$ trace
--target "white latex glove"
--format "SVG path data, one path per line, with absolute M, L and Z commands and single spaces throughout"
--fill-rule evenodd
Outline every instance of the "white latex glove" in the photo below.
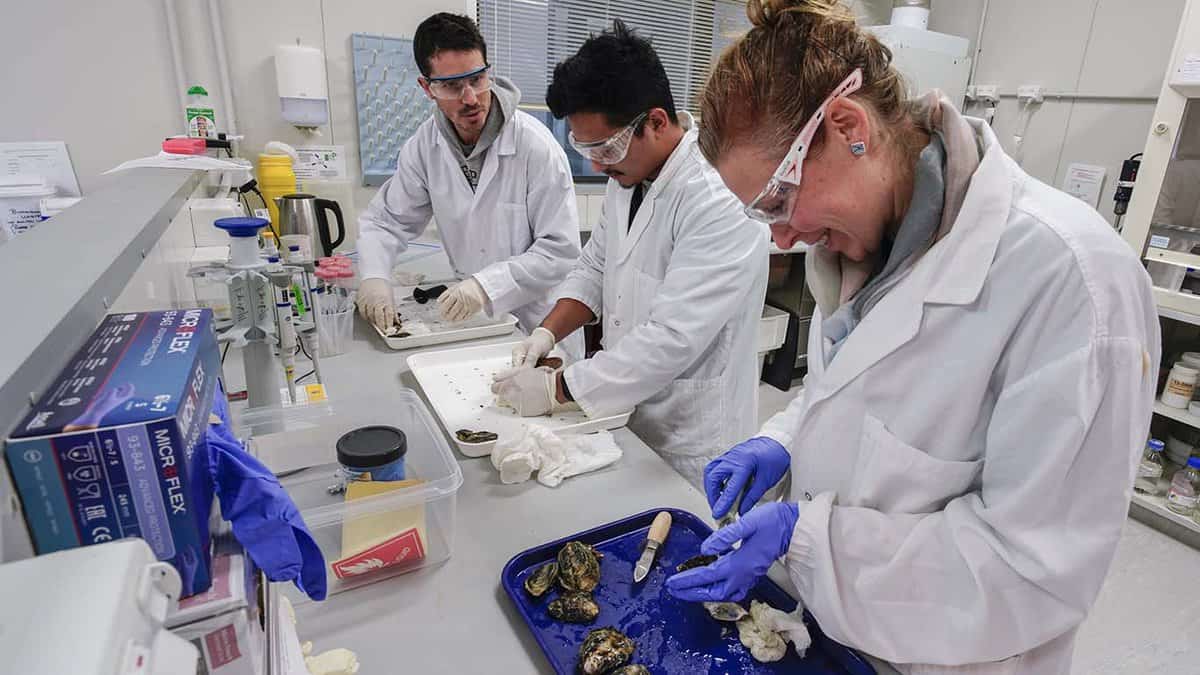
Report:
M 533 330 L 530 336 L 513 346 L 511 354 L 511 364 L 513 368 L 534 367 L 538 360 L 549 354 L 556 344 L 555 336 L 550 330 L 539 326 Z
M 394 300 L 393 289 L 387 280 L 379 278 L 370 278 L 362 281 L 358 290 L 356 302 L 361 316 L 372 323 L 384 332 L 394 324 L 396 315 Z
M 509 377 L 492 383 L 491 391 L 498 396 L 500 404 L 510 407 L 523 417 L 536 417 L 559 411 L 580 409 L 575 402 L 561 404 L 556 401 L 556 372 L 548 368 L 534 368 L 514 369 Z
M 440 296 L 438 300 L 441 317 L 445 320 L 453 322 L 459 322 L 467 320 L 481 311 L 489 299 L 478 281 L 471 277 L 451 287 Z

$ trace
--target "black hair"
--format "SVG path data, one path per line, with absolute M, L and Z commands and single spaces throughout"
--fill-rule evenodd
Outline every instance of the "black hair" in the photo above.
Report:
M 431 59 L 437 52 L 445 50 L 458 51 L 479 50 L 482 54 L 484 63 L 487 64 L 487 47 L 483 37 L 474 21 L 466 16 L 443 12 L 432 15 L 420 23 L 413 37 L 413 50 L 415 59 L 422 75 L 429 78 L 431 71 Z
M 591 37 L 583 43 L 577 53 L 556 65 L 546 96 L 546 102 L 555 118 L 559 119 L 578 112 L 603 113 L 612 127 L 621 127 L 629 124 L 641 114 L 653 108 L 664 108 L 672 123 L 678 123 L 676 108 L 665 69 L 649 41 L 636 35 L 619 19 L 615 19 L 611 29 Z M 642 129 L 635 131 L 640 136 Z

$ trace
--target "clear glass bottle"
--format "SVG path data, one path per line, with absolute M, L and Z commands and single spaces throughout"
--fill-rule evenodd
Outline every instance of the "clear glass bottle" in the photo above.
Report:
M 1174 474 L 1167 495 L 1167 507 L 1175 513 L 1188 516 L 1192 516 L 1198 501 L 1197 495 L 1200 494 L 1200 456 L 1194 456 L 1189 459 L 1186 466 Z
M 1162 493 L 1161 482 L 1165 469 L 1165 461 L 1163 455 L 1165 446 L 1163 442 L 1157 439 L 1149 439 L 1138 468 L 1134 485 L 1134 491 L 1140 494 L 1157 495 Z

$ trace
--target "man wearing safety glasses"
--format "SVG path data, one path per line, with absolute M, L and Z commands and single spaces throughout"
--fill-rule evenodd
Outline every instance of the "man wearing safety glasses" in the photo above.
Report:
M 542 324 L 513 353 L 514 370 L 502 374 L 492 390 L 524 415 L 538 415 L 576 404 L 593 417 L 635 408 L 629 427 L 698 488 L 706 462 L 757 428 L 757 330 L 765 294 L 768 260 L 766 227 L 748 221 L 739 203 L 698 150 L 693 118 L 685 111 L 676 111 L 669 80 L 651 45 L 617 21 L 612 29 L 586 41 L 575 55 L 557 66 L 546 99 L 554 116 L 568 118 L 572 146 L 609 177 L 602 216 L 577 265 L 555 295 L 560 298 Z M 532 366 L 560 340 L 577 334 L 582 325 L 603 320 L 603 351 L 558 373 Z
M 396 320 L 391 278 L 396 259 L 435 217 L 447 255 L 460 281 L 438 298 L 442 316 L 449 321 L 465 321 L 483 310 L 495 317 L 511 311 L 527 333 L 532 330 L 551 307 L 549 291 L 563 280 L 579 255 L 579 230 L 571 172 L 565 153 L 542 122 L 516 109 L 521 95 L 509 80 L 492 76 L 487 59 L 487 47 L 473 20 L 463 16 L 439 12 L 422 22 L 414 36 L 414 56 L 422 74 L 417 83 L 438 108 L 401 148 L 395 175 L 383 185 L 360 219 L 359 255 L 362 279 L 357 303 L 363 316 L 385 331 Z M 581 336 L 562 347 L 569 358 L 582 357 Z

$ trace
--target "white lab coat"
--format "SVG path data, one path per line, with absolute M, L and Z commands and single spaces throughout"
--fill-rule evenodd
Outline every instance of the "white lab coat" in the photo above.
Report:
M 486 154 L 477 188 L 473 193 L 433 116 L 426 120 L 400 150 L 395 175 L 383 185 L 359 220 L 360 277 L 390 279 L 395 260 L 435 217 L 447 255 L 458 279 L 474 276 L 490 299 L 489 313 L 496 316 L 512 311 L 526 334 L 536 327 L 552 307 L 550 291 L 564 279 L 580 254 L 580 238 L 572 174 L 564 151 L 544 125 L 524 112 L 516 111 Z M 582 340 L 578 336 L 561 344 L 572 359 L 582 358 Z
M 954 226 L 861 321 L 826 368 L 819 315 L 814 318 L 808 349 L 809 372 L 803 392 L 762 430 L 791 451 L 792 498 L 802 506 L 785 564 L 804 601 L 828 636 L 917 673 L 1068 673 L 1076 630 L 1087 614 L 1104 580 L 1125 520 L 1133 477 L 1151 418 L 1160 348 L 1158 322 L 1148 277 L 1133 252 L 1092 208 L 1027 176 L 1002 150 L 988 126 L 970 120 L 985 150 Z
M 648 190 L 627 234 L 632 191 L 608 181 L 602 215 L 578 263 L 557 294 L 585 303 L 603 322 L 604 350 L 588 360 L 568 367 L 563 375 L 573 397 L 591 417 L 635 408 L 629 427 L 695 486 L 702 486 L 702 470 L 710 459 L 753 432 L 757 425 L 757 334 L 765 293 L 768 264 L 767 229 L 743 216 L 742 207 L 698 149 L 690 115 L 681 112 L 681 124 L 688 130 Z

